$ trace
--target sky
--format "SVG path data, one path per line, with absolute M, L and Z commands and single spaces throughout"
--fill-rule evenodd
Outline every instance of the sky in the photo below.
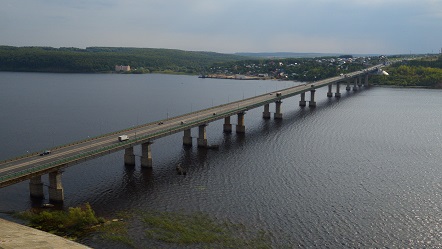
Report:
M 442 0 L 215 0 L 0 0 L 0 45 L 23 46 L 75 47 L 82 48 L 95 46 L 118 47 L 165 48 L 195 51 L 210 51 L 222 53 L 249 52 L 300 52 L 370 54 L 379 54 L 440 53 L 442 46 Z

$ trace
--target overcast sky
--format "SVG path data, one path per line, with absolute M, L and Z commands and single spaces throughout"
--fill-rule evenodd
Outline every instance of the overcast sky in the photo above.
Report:
M 179 49 L 195 51 L 211 51 L 224 53 L 245 52 L 309 52 L 398 54 L 439 52 L 442 47 L 442 0 L 215 0 L 0 0 L 0 45 L 28 46 L 76 47 L 103 46 L 165 48 Z

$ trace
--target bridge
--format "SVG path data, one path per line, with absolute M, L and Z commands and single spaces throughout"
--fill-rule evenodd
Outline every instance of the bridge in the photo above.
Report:
M 126 129 L 52 148 L 48 154 L 32 153 L 0 162 L 0 188 L 8 186 L 22 181 L 29 180 L 30 196 L 36 198 L 44 198 L 42 175 L 49 174 L 49 201 L 54 202 L 62 202 L 64 198 L 61 176 L 62 169 L 83 162 L 121 150 L 125 150 L 123 162 L 127 165 L 135 165 L 134 146 L 141 145 L 141 166 L 151 168 L 152 164 L 151 146 L 154 140 L 183 131 L 183 145 L 193 145 L 191 133 L 191 128 L 198 127 L 197 146 L 203 148 L 211 147 L 207 143 L 206 127 L 209 123 L 217 120 L 224 119 L 223 132 L 232 132 L 233 128 L 231 117 L 237 115 L 237 121 L 234 129 L 238 133 L 245 133 L 244 116 L 248 110 L 264 106 L 263 118 L 271 118 L 270 104 L 275 103 L 274 119 L 282 119 L 283 115 L 281 111 L 282 99 L 300 95 L 299 105 L 312 107 L 316 107 L 315 94 L 317 88 L 328 86 L 327 97 L 333 97 L 333 85 L 336 85 L 334 96 L 337 98 L 341 97 L 340 86 L 346 84 L 346 91 L 357 91 L 362 85 L 369 86 L 368 79 L 369 75 L 381 72 L 382 65 L 378 65 L 363 70 L 318 81 L 292 87 L 246 99 L 225 104 L 202 110 Z M 127 135 L 129 139 L 121 141 L 117 137 Z M 310 93 L 310 99 L 306 102 L 306 93 Z

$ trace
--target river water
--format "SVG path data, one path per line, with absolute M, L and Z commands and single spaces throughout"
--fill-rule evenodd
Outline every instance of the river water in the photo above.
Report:
M 341 99 L 326 97 L 326 87 L 316 91 L 317 108 L 298 107 L 299 96 L 283 100 L 283 120 L 262 120 L 262 108 L 250 110 L 245 116 L 246 135 L 222 134 L 223 121 L 211 122 L 207 128 L 209 144 L 219 144 L 219 150 L 207 151 L 182 147 L 182 133 L 157 140 L 152 146 L 153 171 L 142 170 L 138 162 L 134 169 L 123 166 L 123 151 L 67 168 L 62 177 L 65 196 L 65 206 L 76 206 L 88 202 L 100 216 L 111 217 L 122 211 L 145 210 L 192 212 L 202 212 L 220 220 L 228 220 L 271 232 L 274 247 L 301 248 L 351 248 L 396 247 L 433 248 L 442 247 L 442 152 L 442 92 L 438 90 L 370 87 L 356 92 L 343 92 Z M 245 81 L 202 79 L 192 76 L 159 75 L 7 73 L 3 71 L 0 75 L 0 160 L 133 126 L 292 86 L 298 83 L 275 81 Z M 21 211 L 31 208 L 27 181 L 0 190 L 0 212 Z M 96 247 L 105 247 L 105 243 L 92 239 L 84 239 L 83 243 Z M 186 176 L 177 175 L 174 168 L 178 162 L 188 171 Z M 144 248 L 146 242 L 139 240 L 137 244 Z M 192 129 L 192 136 L 197 137 L 197 129 Z M 135 147 L 138 156 L 141 148 Z M 142 234 L 142 230 L 131 229 Z

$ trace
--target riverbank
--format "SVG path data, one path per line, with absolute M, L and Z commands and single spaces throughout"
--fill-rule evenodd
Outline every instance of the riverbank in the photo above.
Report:
M 209 74 L 207 75 L 202 75 L 198 77 L 200 78 L 204 78 L 221 79 L 225 79 L 242 80 L 269 80 L 273 78 L 267 77 L 254 76 L 236 75 L 217 74 Z
M 82 249 L 91 248 L 86 246 L 55 235 L 22 225 L 9 221 L 0 218 L 0 248 L 5 249 L 32 248 L 61 248 L 78 249 Z

